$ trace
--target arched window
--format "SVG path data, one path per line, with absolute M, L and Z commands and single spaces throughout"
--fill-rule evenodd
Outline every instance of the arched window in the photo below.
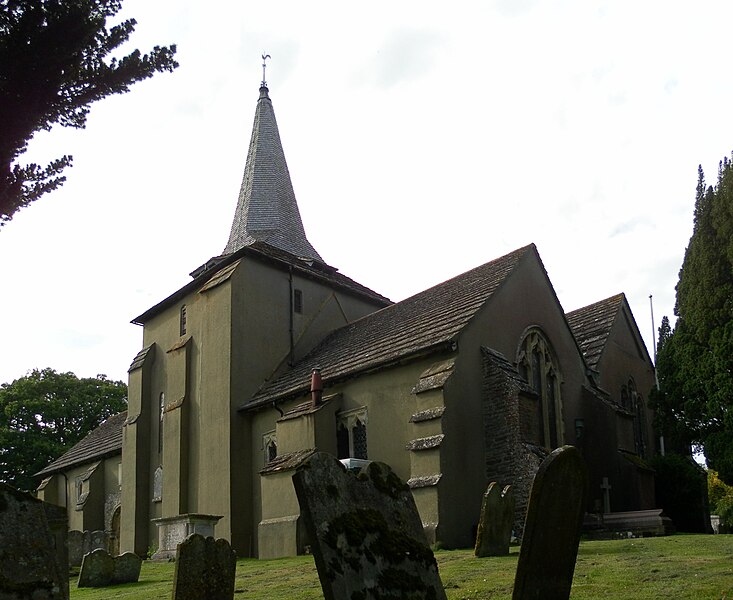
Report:
M 538 328 L 531 328 L 525 334 L 519 346 L 517 353 L 517 367 L 520 374 L 537 394 L 539 398 L 539 415 L 542 425 L 542 431 L 543 443 L 546 447 L 555 448 L 563 444 L 563 429 L 561 391 L 561 377 L 555 355 L 548 340 Z
M 277 458 L 277 444 L 276 431 L 272 431 L 263 435 L 264 461 L 265 466 Z

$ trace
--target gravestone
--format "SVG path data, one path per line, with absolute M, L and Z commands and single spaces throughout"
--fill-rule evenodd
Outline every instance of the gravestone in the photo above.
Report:
M 175 566 L 173 588 L 173 600 L 232 600 L 234 593 L 234 581 L 236 565 L 236 555 L 227 540 L 210 537 L 204 537 L 199 534 L 192 534 L 178 545 Z
M 541 463 L 532 485 L 514 587 L 513 600 L 567 600 L 570 594 L 587 494 L 587 470 L 579 451 L 574 446 L 564 446 L 555 450 Z
M 128 552 L 113 558 L 106 550 L 99 548 L 84 556 L 78 580 L 77 587 L 104 587 L 115 584 L 138 582 L 141 568 L 142 559 L 135 554 Z
M 97 548 L 83 557 L 81 568 L 78 579 L 77 587 L 104 587 L 110 585 L 115 569 L 115 561 L 106 550 Z
M 0 600 L 69 600 L 67 566 L 59 564 L 54 541 L 49 529 L 43 502 L 34 498 L 7 485 L 0 483 Z
M 109 550 L 109 538 L 108 534 L 104 531 L 100 530 L 95 530 L 90 532 L 89 552 L 99 549 Z
M 114 569 L 111 581 L 112 584 L 133 583 L 138 582 L 142 563 L 142 559 L 137 555 L 131 552 L 126 552 L 121 555 L 114 557 Z
M 68 553 L 70 566 L 80 566 L 84 555 L 84 535 L 82 531 L 76 530 L 70 530 L 68 533 Z
M 427 543 L 421 521 L 409 487 L 385 464 L 372 462 L 357 475 L 348 471 L 330 454 L 316 453 L 297 468 L 292 478 L 306 529 L 312 542 L 312 549 L 325 600 L 358 599 L 446 599 L 433 553 Z
M 508 555 L 514 518 L 515 502 L 512 486 L 508 485 L 502 488 L 497 482 L 491 482 L 484 493 L 474 552 L 477 557 L 500 556 Z

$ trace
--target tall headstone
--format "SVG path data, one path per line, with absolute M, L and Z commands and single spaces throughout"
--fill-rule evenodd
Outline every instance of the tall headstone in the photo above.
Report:
M 553 451 L 541 464 L 534 480 L 531 492 L 514 586 L 513 600 L 567 600 L 570 594 L 587 494 L 587 470 L 579 451 L 574 446 L 564 446 Z
M 515 501 L 511 485 L 502 488 L 497 482 L 491 482 L 484 493 L 477 533 L 475 548 L 476 557 L 501 556 L 508 555 L 514 517 Z
M 234 581 L 236 566 L 236 555 L 227 540 L 210 537 L 205 538 L 199 534 L 192 534 L 178 545 L 174 574 L 173 593 L 173 600 L 232 600 L 234 593 Z
M 43 502 L 0 482 L 0 600 L 68 600 L 68 565 L 59 564 L 54 541 L 49 528 Z
M 413 600 L 428 598 L 439 600 L 446 598 L 433 553 L 427 543 L 420 518 L 409 487 L 385 464 L 372 462 L 357 475 L 348 471 L 331 455 L 317 452 L 299 467 L 292 478 L 307 532 L 309 536 L 325 600 L 357 599 L 364 600 L 379 598 Z

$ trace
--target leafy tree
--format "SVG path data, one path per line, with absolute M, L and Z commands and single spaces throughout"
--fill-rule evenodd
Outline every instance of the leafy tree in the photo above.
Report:
M 711 513 L 716 514 L 720 517 L 720 523 L 721 533 L 729 533 L 733 528 L 733 486 L 727 485 L 719 479 L 718 474 L 712 470 L 708 470 L 708 489 L 711 511 Z
M 15 161 L 26 149 L 35 132 L 50 129 L 54 123 L 69 127 L 83 128 L 92 103 L 112 94 L 127 92 L 133 83 L 150 77 L 157 72 L 171 71 L 179 65 L 173 58 L 177 47 L 156 47 L 143 56 L 138 49 L 120 58 L 109 56 L 128 40 L 136 25 L 135 19 L 128 19 L 107 29 L 106 22 L 121 9 L 122 0 L 0 0 L 0 140 L 0 225 L 12 218 L 16 211 L 63 183 L 66 179 L 61 173 L 72 161 L 72 156 L 63 156 L 44 167 L 36 164 L 18 165 Z
M 26 491 L 32 491 L 37 487 L 38 479 L 34 475 L 78 442 L 107 418 L 126 409 L 127 387 L 122 381 L 110 381 L 103 374 L 93 378 L 78 379 L 73 373 L 58 373 L 51 368 L 34 370 L 29 374 L 10 383 L 0 384 L 0 481 Z
M 660 392 L 655 398 L 655 407 L 659 414 L 661 431 L 679 446 L 699 444 L 704 448 L 709 467 L 716 470 L 723 481 L 733 484 L 733 162 L 726 158 L 720 164 L 716 186 L 706 187 L 703 171 L 700 167 L 694 215 L 694 227 L 680 273 L 675 310 L 678 320 L 673 332 L 665 331 L 663 340 L 660 326 L 660 346 L 657 359 Z

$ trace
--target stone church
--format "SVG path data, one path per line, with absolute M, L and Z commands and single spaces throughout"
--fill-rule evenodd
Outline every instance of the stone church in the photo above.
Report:
M 516 530 L 520 535 L 529 489 L 539 463 L 555 447 L 568 443 L 580 448 L 591 474 L 587 513 L 604 514 L 655 508 L 654 479 L 646 461 L 655 451 L 652 416 L 645 399 L 654 382 L 654 369 L 625 296 L 620 294 L 566 314 L 558 300 L 535 245 L 524 246 L 396 304 L 327 265 L 306 237 L 291 182 L 268 89 L 262 82 L 244 174 L 229 238 L 223 252 L 191 272 L 192 281 L 132 320 L 143 328 L 143 347 L 129 367 L 129 411 L 111 419 L 42 472 L 41 498 L 66 506 L 72 528 L 105 528 L 123 551 L 169 555 L 187 534 L 196 531 L 229 539 L 240 556 L 276 557 L 302 553 L 308 544 L 291 481 L 293 470 L 315 451 L 331 452 L 354 470 L 371 460 L 386 462 L 411 486 L 429 540 L 445 547 L 472 547 L 482 494 L 490 480 L 514 485 L 517 502 Z

